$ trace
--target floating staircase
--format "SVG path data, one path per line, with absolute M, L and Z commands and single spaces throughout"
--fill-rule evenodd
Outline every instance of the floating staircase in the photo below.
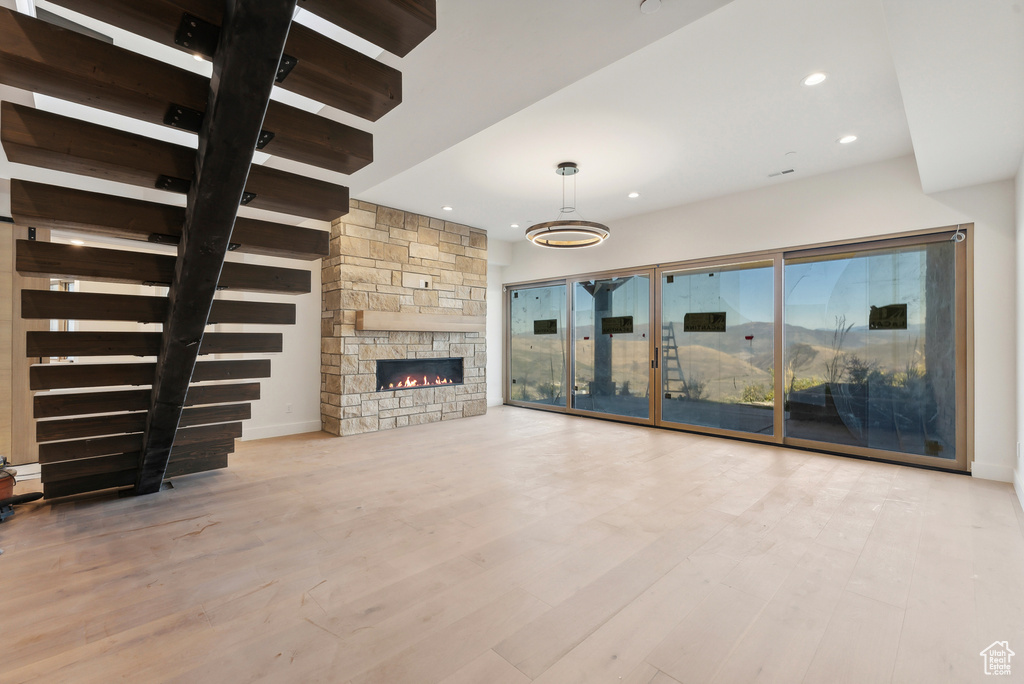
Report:
M 348 175 L 373 162 L 373 137 L 363 130 L 268 99 L 276 86 L 372 122 L 402 103 L 401 73 L 292 20 L 297 0 L 52 0 L 55 5 L 214 62 L 211 79 L 72 30 L 0 8 L 0 83 L 164 127 L 198 134 L 198 147 L 119 130 L 10 102 L 0 102 L 0 141 L 11 163 L 185 195 L 185 207 L 12 179 L 12 219 L 23 228 L 71 231 L 153 245 L 176 246 L 177 254 L 78 246 L 19 239 L 14 264 L 21 276 L 130 284 L 167 289 L 167 294 L 135 295 L 23 289 L 19 294 L 23 319 L 162 323 L 161 332 L 31 331 L 26 336 L 28 358 L 90 358 L 86 363 L 37 363 L 29 370 L 44 495 L 53 498 L 124 486 L 141 495 L 158 491 L 164 478 L 224 467 L 261 388 L 257 380 L 271 375 L 270 359 L 199 360 L 213 354 L 262 354 L 282 351 L 281 333 L 207 332 L 215 324 L 294 325 L 295 304 L 231 300 L 232 291 L 299 295 L 311 292 L 310 262 L 328 255 L 329 232 L 237 216 L 239 205 L 328 222 L 348 212 L 349 188 L 253 163 L 254 151 Z M 299 6 L 398 56 L 404 56 L 436 29 L 435 0 L 299 0 Z M 233 251 L 290 259 L 307 265 L 294 268 L 248 264 L 224 259 Z M 156 361 L 122 362 L 103 357 L 154 357 Z

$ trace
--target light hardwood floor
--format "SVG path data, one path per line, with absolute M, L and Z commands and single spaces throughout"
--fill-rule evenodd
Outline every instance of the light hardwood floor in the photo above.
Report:
M 0 682 L 17 682 L 301 682 L 453 684 L 657 684 L 986 682 L 980 650 L 999 639 L 1020 653 L 1009 681 L 1024 681 L 1024 517 L 1009 485 L 902 467 L 506 407 L 480 417 L 340 439 L 316 434 L 241 443 L 226 471 L 184 477 L 156 496 L 23 506 L 0 530 L 0 613 L 4 616 Z

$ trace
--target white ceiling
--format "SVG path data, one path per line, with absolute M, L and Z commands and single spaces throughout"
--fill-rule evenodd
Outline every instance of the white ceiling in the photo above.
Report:
M 406 88 L 419 90 L 376 128 L 377 161 L 349 180 L 355 197 L 485 228 L 497 239 L 518 240 L 528 224 L 555 219 L 561 204 L 561 179 L 552 171 L 559 161 L 579 162 L 577 206 L 584 218 L 613 224 L 619 218 L 916 152 L 925 188 L 929 192 L 1013 177 L 1024 153 L 1024 25 L 1019 0 L 733 0 L 704 16 L 713 3 L 666 0 L 659 14 L 641 15 L 638 0 L 519 0 L 513 4 L 439 0 L 438 31 L 397 65 L 405 72 Z M 551 47 L 553 36 L 562 44 L 583 43 L 591 49 L 573 59 Z M 800 79 L 818 69 L 830 74 L 826 83 L 809 89 Z M 838 145 L 837 139 L 848 132 L 860 136 L 853 145 Z M 644 46 L 636 45 L 644 26 L 656 27 Z M 770 179 L 769 174 L 790 168 L 796 172 Z M 642 193 L 638 200 L 626 199 L 630 190 Z
M 385 53 L 378 58 L 403 71 L 403 104 L 374 124 L 275 89 L 275 97 L 373 132 L 375 163 L 350 177 L 275 158 L 257 161 L 350 186 L 353 197 L 488 229 L 493 239 L 518 240 L 529 224 L 556 218 L 561 202 L 561 179 L 553 171 L 561 160 L 580 163 L 577 205 L 583 218 L 610 223 L 635 214 L 914 153 L 926 193 L 1013 177 L 1024 151 L 1024 0 L 664 0 L 660 13 L 645 15 L 639 11 L 640 0 L 438 0 L 438 30 L 402 60 Z M 117 44 L 199 71 L 210 68 L 176 51 L 109 28 Z M 809 89 L 800 79 L 818 69 L 830 74 L 826 83 Z M 96 111 L 90 119 L 108 125 L 124 125 Z M 836 144 L 848 132 L 860 136 L 851 146 Z M 13 166 L 0 159 L 0 177 Z M 793 174 L 768 177 L 790 167 Z

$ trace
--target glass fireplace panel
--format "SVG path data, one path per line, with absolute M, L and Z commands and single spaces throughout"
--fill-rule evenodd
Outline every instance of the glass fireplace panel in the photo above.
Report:
M 463 358 L 423 358 L 421 359 L 378 360 L 376 367 L 377 385 L 378 391 L 388 391 L 392 390 L 464 384 Z

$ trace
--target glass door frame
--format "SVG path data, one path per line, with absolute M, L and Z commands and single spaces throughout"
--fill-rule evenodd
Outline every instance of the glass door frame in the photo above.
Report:
M 781 250 L 690 260 L 657 266 L 655 291 L 658 331 L 663 329 L 663 279 L 665 275 L 679 273 L 684 271 L 741 266 L 773 265 L 773 364 L 775 368 L 773 414 L 773 435 L 766 435 L 725 428 L 720 428 L 663 420 L 662 415 L 664 391 L 660 366 L 660 348 L 656 350 L 654 357 L 657 361 L 658 392 L 656 396 L 656 425 L 673 429 L 775 444 L 783 444 L 784 414 L 784 402 L 778 400 L 785 383 L 784 375 L 776 371 L 782 365 L 782 327 L 777 322 L 782 320 L 783 306 L 777 293 L 781 292 L 783 259 Z M 659 334 L 659 348 L 661 343 Z
M 966 236 L 963 249 L 955 249 L 955 282 L 954 286 L 955 306 L 955 328 L 956 457 L 952 459 L 800 438 L 787 436 L 783 441 L 784 445 L 819 451 L 823 451 L 879 460 L 965 472 L 969 471 L 973 456 L 974 435 L 973 430 L 973 321 L 971 279 L 972 247 L 969 232 L 960 232 Z M 801 259 L 817 257 L 831 257 L 840 258 L 844 255 L 861 255 L 866 252 L 879 251 L 901 247 L 912 247 L 953 240 L 957 230 L 940 230 L 912 236 L 860 241 L 788 251 L 783 254 L 784 259 Z
M 569 337 L 569 353 L 567 367 L 567 412 L 574 415 L 606 419 L 642 425 L 656 425 L 655 402 L 656 392 L 659 387 L 655 382 L 658 375 L 656 368 L 654 331 L 661 314 L 655 311 L 655 296 L 652 290 L 655 274 L 655 267 L 605 271 L 574 276 L 565 279 L 568 301 L 568 315 L 570 320 L 567 326 Z M 576 408 L 573 403 L 575 389 L 575 361 L 576 319 L 574 306 L 575 302 L 574 295 L 576 284 L 583 282 L 631 276 L 646 276 L 650 284 L 648 292 L 648 418 L 639 418 Z
M 975 431 L 973 272 L 973 222 L 898 233 L 825 242 L 803 246 L 676 261 L 667 263 L 504 284 L 504 310 L 503 391 L 505 404 L 536 409 L 733 438 L 894 463 L 925 466 L 942 470 L 969 473 L 974 459 Z M 781 372 L 785 359 L 785 322 L 784 271 L 786 259 L 837 255 L 950 240 L 957 232 L 964 238 L 955 254 L 956 418 L 957 431 L 955 459 L 948 459 L 796 438 L 785 437 L 785 373 Z M 660 353 L 662 316 L 662 274 L 683 270 L 770 261 L 774 264 L 774 358 L 775 372 L 773 432 L 770 436 L 725 429 L 661 421 L 662 381 Z M 571 395 L 566 391 L 566 406 L 530 404 L 511 400 L 509 375 L 511 300 L 511 290 L 562 284 L 566 285 L 567 339 L 566 388 L 572 388 L 575 359 L 575 317 L 573 309 L 574 284 L 584 281 L 629 275 L 649 275 L 652 285 L 650 300 L 650 392 L 649 420 L 637 419 L 571 408 Z
M 571 287 L 565 278 L 556 278 L 530 282 L 504 285 L 502 289 L 504 305 L 503 318 L 503 342 L 502 383 L 503 403 L 508 405 L 564 413 L 568 411 L 570 399 L 569 389 L 572 375 L 571 298 Z M 567 353 L 563 383 L 566 389 L 564 405 L 540 404 L 513 399 L 511 383 L 512 379 L 511 369 L 512 309 L 511 299 L 513 291 L 519 291 L 553 286 L 564 286 L 566 291 L 566 322 L 563 328 L 566 339 Z

